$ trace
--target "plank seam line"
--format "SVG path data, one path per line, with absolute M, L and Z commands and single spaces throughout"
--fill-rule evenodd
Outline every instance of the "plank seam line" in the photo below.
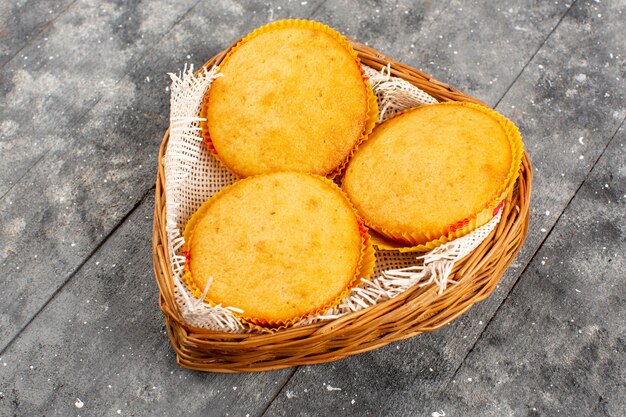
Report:
M 6 61 L 0 66 L 0 70 L 1 69 L 10 62 L 24 49 L 29 46 L 33 43 L 45 32 L 63 15 L 78 1 L 75 0 L 65 6 L 60 12 L 47 22 L 28 40 Z
M 446 12 L 452 2 L 452 0 L 449 0 L 439 13 L 433 19 L 427 27 L 426 30 L 429 31 L 434 23 L 438 20 L 443 13 Z
M 589 174 L 590 170 L 585 177 L 577 189 L 572 195 L 551 228 L 534 250 L 529 260 L 514 280 L 513 284 L 494 312 L 478 335 L 471 347 L 457 366 L 452 375 L 447 381 L 454 380 L 456 376 L 468 357 L 473 351 L 476 345 L 491 322 L 498 312 L 513 289 L 517 284 L 519 280 L 533 260 L 545 241 L 550 235 L 558 222 L 562 214 L 567 208 L 574 197 L 586 179 Z M 534 58 L 545 45 L 549 39 L 570 11 L 577 1 L 575 0 L 563 14 L 557 23 L 545 38 L 541 44 L 524 65 L 512 82 L 493 107 L 495 109 L 506 96 L 510 90 L 516 83 Z
M 290 375 L 286 378 L 284 382 L 272 397 L 265 408 L 263 410 L 261 415 L 260 413 L 260 417 L 265 417 L 265 416 L 269 409 L 276 399 L 282 392 L 285 387 L 290 381 L 299 368 L 299 366 L 293 368 Z
M 313 9 L 311 13 L 310 13 L 308 18 L 311 19 L 327 1 L 328 0 L 323 0 Z
M 622 121 L 613 134 L 598 157 L 594 162 L 587 174 L 585 176 L 576 190 L 572 195 L 552 226 L 541 241 L 533 253 L 532 256 L 518 275 L 511 287 L 496 310 L 486 323 L 470 349 L 466 354 L 455 370 L 452 376 L 448 381 L 455 379 L 457 374 L 469 356 L 473 351 L 492 321 L 498 314 L 498 313 L 510 295 L 519 283 L 521 277 L 532 263 L 534 261 L 537 254 L 560 221 L 563 215 L 567 210 L 580 190 L 587 182 L 594 169 L 609 147 L 616 137 L 618 133 L 624 124 L 625 117 Z
M 112 236 L 130 217 L 146 200 L 149 194 L 155 190 L 155 184 L 150 189 L 145 192 L 141 199 L 139 199 L 129 211 L 107 235 L 69 275 L 65 280 L 48 298 L 48 299 L 36 312 L 8 342 L 0 351 L 0 356 L 4 355 L 6 351 L 22 333 L 34 320 L 57 296 L 89 261 L 106 243 Z
M 509 91 L 516 83 L 525 70 L 539 52 L 545 45 L 555 31 L 560 25 L 563 20 L 569 13 L 578 0 L 574 0 L 567 10 L 563 14 L 557 23 L 552 29 L 541 44 L 525 64 L 500 98 L 494 106 L 494 110 L 498 106 L 502 99 L 507 95 Z
M 34 167 L 50 152 L 51 148 L 49 148 L 25 171 L 23 175 L 12 184 L 7 190 L 7 191 L 0 196 L 0 201 L 2 201 L 6 195 L 8 195 L 11 190 L 31 171 L 33 167 Z

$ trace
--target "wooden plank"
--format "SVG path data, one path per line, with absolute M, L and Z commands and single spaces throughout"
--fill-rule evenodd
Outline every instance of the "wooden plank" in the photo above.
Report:
M 141 125 L 143 124 L 142 129 L 146 129 L 145 136 L 148 136 L 153 133 L 158 129 L 150 130 L 152 127 L 145 128 L 147 127 L 145 125 L 148 120 L 154 122 L 155 118 L 154 115 L 159 113 L 155 112 L 149 115 L 153 118 L 147 117 L 138 120 L 132 121 L 126 121 L 127 125 L 131 125 L 134 123 Z M 120 117 L 124 113 L 121 111 L 118 113 L 109 114 L 109 118 L 102 118 L 98 121 L 92 121 L 90 127 L 91 128 L 99 128 L 104 123 L 110 122 L 108 123 L 112 124 L 116 117 Z M 113 204 L 116 204 L 124 198 L 131 194 L 127 193 L 131 189 L 138 190 L 136 185 L 127 186 L 124 187 L 120 186 L 113 191 L 112 192 L 121 190 L 117 199 Z M 406 375 L 400 377 L 405 379 L 406 381 L 415 383 L 417 379 L 421 378 L 419 373 L 424 370 L 427 375 L 427 370 L 421 369 L 419 364 L 411 364 L 412 368 L 418 372 L 412 375 L 413 378 L 407 377 Z M 414 346 L 406 345 L 408 347 L 404 355 L 395 357 L 396 361 L 402 360 L 406 361 L 407 354 L 409 355 L 417 353 L 419 356 L 419 351 L 414 350 Z M 116 103 L 117 102 L 111 101 L 107 106 L 113 106 L 118 104 L 120 105 L 135 106 L 135 108 L 143 108 L 141 107 L 137 107 L 137 105 L 134 101 L 130 100 L 126 102 L 121 98 L 120 101 Z M 125 132 L 126 134 L 133 135 L 138 138 L 141 131 L 138 127 L 133 128 L 127 126 Z M 414 395 L 415 387 L 410 385 L 407 386 L 412 387 L 412 391 L 407 388 L 403 391 L 400 389 L 398 389 L 398 385 L 393 386 L 387 390 L 395 389 L 397 391 L 402 392 L 407 395 Z M 109 146 L 115 149 L 116 145 L 122 144 L 127 145 L 128 141 L 123 142 L 119 141 L 120 142 L 108 142 L 102 145 L 104 147 Z M 389 381 L 393 382 L 394 376 L 391 372 L 387 374 L 381 372 L 381 378 L 385 379 L 385 378 Z M 159 106 L 165 107 L 164 101 L 159 102 L 157 99 L 156 103 L 152 104 L 155 107 L 150 107 L 150 110 L 159 109 Z M 95 167 L 89 175 L 95 175 L 94 173 L 104 172 L 110 174 L 112 173 L 115 175 L 116 171 L 106 172 L 108 171 L 97 171 L 102 168 Z M 91 170 L 91 164 L 97 159 L 90 159 L 86 159 L 87 163 L 83 166 L 88 170 Z M 85 131 L 80 133 L 80 138 L 84 140 L 89 140 L 90 138 Z M 322 386 L 319 387 L 322 388 L 322 393 L 326 394 L 329 393 L 331 394 L 339 392 L 335 391 L 329 391 Z M 52 320 L 45 323 L 49 328 L 54 328 L 56 323 Z M 160 97 L 156 89 L 154 93 L 149 96 L 151 99 Z M 46 189 L 42 187 L 35 192 L 31 192 L 30 197 L 36 196 L 38 191 L 39 192 Z M 365 380 L 370 386 L 367 393 L 370 393 L 372 389 L 371 384 L 373 381 L 367 379 L 367 378 L 363 380 Z M 142 154 L 141 151 L 133 150 L 131 151 L 134 152 L 134 155 L 145 156 L 145 154 Z M 23 358 L 28 358 L 28 355 L 17 355 L 16 357 L 18 361 Z M 92 139 L 96 142 L 96 139 L 101 140 L 107 136 L 103 135 Z M 147 270 L 145 265 L 142 269 L 146 274 L 150 274 L 149 267 Z M 98 213 L 94 213 L 94 218 L 96 214 L 107 214 L 107 212 L 100 208 L 101 211 Z M 158 69 L 158 65 L 154 64 L 150 64 L 150 68 Z M 393 357 L 389 362 L 392 369 L 394 369 Z M 149 368 L 153 371 L 151 372 L 158 374 L 159 371 L 153 368 Z M 39 397 L 46 395 L 52 396 L 48 391 L 44 393 Z M 133 389 L 129 389 L 127 395 L 134 395 L 134 392 L 129 392 Z M 60 158 L 60 157 L 52 161 L 59 164 Z M 73 214 L 80 214 L 82 213 L 75 209 L 74 210 Z M 73 174 L 75 178 L 81 178 L 80 174 Z M 301 395 L 292 391 L 290 396 L 297 395 Z M 31 237 L 31 243 L 37 243 L 35 239 Z M 141 253 L 137 253 L 137 257 L 145 257 L 145 255 L 141 255 Z M 328 401 L 328 396 L 324 396 L 322 399 L 325 401 Z M 75 281 L 76 280 L 72 280 L 68 285 L 67 289 Z M 104 152 L 100 154 L 101 157 L 109 154 Z M 80 155 L 80 153 L 76 153 L 71 155 L 71 157 L 75 157 L 76 155 Z M 119 158 L 119 154 L 112 153 L 113 156 Z M 60 293 L 58 297 L 61 297 L 65 292 L 65 290 Z M 198 384 L 198 391 L 204 388 Z M 140 74 L 133 75 L 139 80 Z M 29 334 L 27 333 L 31 331 L 28 328 L 24 335 Z M 87 184 L 92 187 L 96 182 Z M 101 239 L 97 234 L 94 239 Z M 139 86 L 141 87 L 149 90 L 149 88 L 145 86 Z M 92 219 L 86 219 L 90 221 L 85 223 L 93 222 Z M 318 368 L 329 369 L 329 367 L 320 367 Z M 103 109 L 103 114 L 106 113 L 106 108 Z M 70 232 L 73 232 L 77 229 L 70 229 Z M 58 359 L 49 359 L 52 361 L 58 361 Z M 126 181 L 129 183 L 133 182 L 127 179 L 126 179 Z M 48 183 L 54 187 L 55 183 Z M 38 319 L 33 322 L 33 326 L 34 326 Z M 405 343 L 400 346 L 404 349 Z M 201 396 L 198 396 L 194 398 L 201 399 Z M 398 410 L 402 410 L 402 407 L 397 407 Z M 26 344 L 25 342 L 24 344 L 20 344 L 20 346 L 25 346 Z M 6 357 L 6 353 L 2 359 L 3 361 Z M 20 397 L 20 400 L 23 400 L 26 396 L 24 397 Z M 385 370 L 381 365 L 380 370 Z M 161 82 L 161 88 L 164 84 L 164 82 Z M 46 174 L 43 170 L 40 174 Z M 122 209 L 120 209 L 120 213 L 124 213 Z M 232 399 L 230 401 L 234 403 L 236 401 Z M 22 208 L 27 207 L 26 205 L 22 205 Z M 394 366 L 399 367 L 397 362 Z M 71 393 L 66 397 L 72 399 L 68 396 L 71 396 Z M 334 410 L 339 410 L 342 408 L 340 407 Z M 186 40 L 188 35 L 184 35 Z M 113 292 L 109 293 L 109 297 L 111 297 L 111 294 Z M 54 303 L 54 299 L 53 301 L 49 306 L 50 306 Z M 161 122 L 156 119 L 158 124 Z M 115 216 L 119 215 L 116 211 Z M 77 372 L 83 370 L 77 369 Z M 122 163 L 120 160 L 119 164 L 122 165 Z M 14 348 L 10 347 L 9 351 Z M 345 361 L 338 363 L 339 365 Z M 53 368 L 56 372 L 57 368 Z M 158 141 L 155 138 L 154 142 Z M 129 370 L 129 372 L 133 372 L 132 370 Z M 284 394 L 288 397 L 290 395 Z M 85 267 L 88 268 L 89 264 Z M 98 112 L 95 109 L 94 112 Z M 143 146 L 146 146 L 144 142 Z M 26 186 L 25 189 L 29 189 Z M 148 239 L 146 236 L 144 239 Z M 47 311 L 47 307 L 44 313 Z M 36 358 L 36 355 L 32 356 Z M 185 375 L 189 375 L 187 372 Z M 80 201 L 79 199 L 75 201 Z M 140 230 L 145 230 L 144 228 Z M 416 340 L 421 338 L 416 338 Z M 46 385 L 41 385 L 42 387 Z M 180 398 L 179 396 L 175 398 Z M 33 177 L 34 180 L 36 177 Z M 132 188 L 132 187 L 136 187 L 137 188 Z M 52 372 L 49 373 L 52 375 Z M 153 144 L 152 142 L 150 146 Z M 380 400 L 380 396 L 378 399 Z M 180 405 L 180 401 L 178 404 Z M 141 371 L 134 371 L 139 372 Z M 52 390 L 53 388 L 49 389 Z M 85 169 L 82 170 L 85 171 Z M 35 410 L 35 408 L 32 409 Z M 132 368 L 133 369 L 137 368 Z
M 64 0 L 60 1 L 52 0 L 34 1 L 28 0 L 23 2 L 4 2 L 0 3 L 0 69 L 26 45 L 42 33 L 60 16 L 66 12 L 77 0 Z
M 441 330 L 336 363 L 299 369 L 268 410 L 268 415 L 297 415 L 326 414 L 336 410 L 341 413 L 359 415 L 386 413 L 394 415 L 429 415 L 441 405 L 436 402 L 451 381 L 453 376 L 495 312 L 582 182 L 623 119 L 625 96 L 623 76 L 623 32 L 620 28 L 622 4 L 588 3 L 575 4 L 546 42 L 537 33 L 534 45 L 516 41 L 519 30 L 504 34 L 511 44 L 518 43 L 533 55 L 535 48 L 542 46 L 510 89 L 498 87 L 507 94 L 500 100 L 495 96 L 491 101 L 500 101 L 498 109 L 519 124 L 536 169 L 533 193 L 531 229 L 524 248 L 493 294 L 485 301 L 475 306 L 463 317 Z M 477 37 L 474 41 L 474 51 L 487 50 L 493 37 L 488 28 L 504 26 L 491 17 L 481 48 Z M 474 27 L 469 20 L 465 29 L 450 24 L 448 31 L 466 31 Z M 446 37 L 443 23 L 437 22 L 434 32 Z M 491 80 L 487 77 L 474 90 L 487 89 Z M 500 58 L 487 63 L 499 72 Z M 342 391 L 329 390 L 329 385 Z M 462 21 L 460 14 L 455 20 Z
M 436 404 L 446 404 L 446 415 L 549 415 L 574 415 L 621 416 L 626 402 L 626 392 L 623 388 L 625 316 L 624 272 L 626 265 L 624 250 L 626 231 L 624 220 L 626 183 L 624 149 L 626 139 L 626 127 L 624 123 L 576 196 L 567 208 L 527 269 L 523 279 L 515 287 L 495 316 L 451 383 Z
M 477 6 L 475 2 L 461 1 L 456 0 L 447 8 L 441 20 L 422 38 L 415 39 L 415 53 L 408 55 L 415 58 L 414 67 L 423 68 L 425 72 L 478 98 L 490 106 L 494 107 L 514 82 L 531 57 L 538 51 L 549 34 L 553 30 L 570 7 L 574 0 L 543 2 L 535 2 L 527 0 L 521 2 L 507 1 L 496 1 L 488 5 Z
M 61 149 L 72 141 L 74 128 L 81 118 L 126 74 L 133 68 L 142 55 L 154 45 L 198 0 L 188 0 L 172 3 L 166 1 L 150 2 L 131 2 L 124 6 L 92 0 L 80 0 L 64 14 L 54 21 L 46 31 L 35 38 L 5 65 L 0 73 L 0 101 L 8 104 L 0 107 L 0 199 L 50 149 Z
M 555 27 L 570 5 L 572 1 L 542 2 L 525 1 L 521 2 L 506 1 L 483 7 L 477 7 L 474 1 L 454 0 L 455 1 L 424 3 L 415 5 L 410 2 L 385 2 L 359 8 L 336 2 L 326 2 L 315 17 L 320 20 L 340 29 L 350 36 L 401 62 L 422 70 L 436 78 L 479 98 L 493 107 L 514 81 L 530 56 L 536 52 L 547 34 Z
M 168 72 L 181 68 L 185 60 L 200 63 L 227 46 L 239 36 L 267 22 L 271 15 L 264 3 L 246 3 L 245 7 L 233 2 L 220 4 L 199 4 L 145 57 L 139 60 L 125 77 L 107 88 L 98 102 L 75 127 L 64 126 L 67 136 L 45 155 L 0 201 L 0 211 L 4 219 L 0 231 L 0 280 L 4 289 L 0 296 L 0 352 L 50 297 L 77 269 L 153 185 L 157 150 L 168 123 Z M 317 7 L 313 1 L 303 6 L 298 3 L 273 11 L 273 19 L 288 16 L 306 17 Z M 74 76 L 78 79 L 87 78 L 84 72 Z
M 266 9 L 263 5 L 246 5 L 249 9 L 194 11 L 147 58 L 88 114 L 71 147 L 47 155 L 11 193 L 2 209 L 10 226 L 1 242 L 11 241 L 1 267 L 23 280 L 33 277 L 37 280 L 17 289 L 14 281 L 4 284 L 10 294 L 1 300 L 3 306 L 8 304 L 15 314 L 4 322 L 17 324 L 4 335 L 14 336 L 25 323 L 31 323 L 0 356 L 0 414 L 24 414 L 67 415 L 73 412 L 91 415 L 115 415 L 118 409 L 124 415 L 174 415 L 182 409 L 191 414 L 228 415 L 259 415 L 293 370 L 251 375 L 207 375 L 181 370 L 175 365 L 156 305 L 156 287 L 153 283 L 148 237 L 152 199 L 142 202 L 135 213 L 97 250 L 103 239 L 137 203 L 137 196 L 152 188 L 155 153 L 167 120 L 166 72 L 182 66 L 188 53 L 196 64 L 227 45 L 237 36 L 271 18 L 304 17 L 318 6 L 308 3 Z M 127 266 L 119 261 L 125 255 L 130 255 L 132 264 Z M 82 409 L 72 409 L 78 397 L 85 403 Z M 251 20 L 242 23 L 239 13 L 253 15 Z M 57 290 L 51 301 L 41 295 L 52 290 Z M 19 259 L 16 254 L 27 248 L 31 253 Z M 47 231 L 50 238 L 43 242 L 38 238 Z M 37 230 L 30 231 L 21 224 L 33 225 Z M 41 208 L 32 201 L 43 201 Z M 219 38 L 212 32 L 225 34 Z
M 152 223 L 153 198 L 151 194 L 120 226 L 101 249 L 96 252 L 76 275 L 49 303 L 44 310 L 0 357 L 0 415 L 45 416 L 95 415 L 179 415 L 184 411 L 184 415 L 259 415 L 278 389 L 294 371 L 290 370 L 251 374 L 206 374 L 184 370 L 176 365 L 175 357 L 164 328 L 162 315 L 158 308 L 158 290 L 152 274 L 152 260 L 149 233 Z M 80 409 L 76 405 L 78 399 L 84 404 Z

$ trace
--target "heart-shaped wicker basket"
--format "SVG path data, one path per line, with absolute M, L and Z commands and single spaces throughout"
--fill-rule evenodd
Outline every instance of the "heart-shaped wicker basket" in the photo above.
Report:
M 188 325 L 182 316 L 174 295 L 174 286 L 167 247 L 164 157 L 170 135 L 166 131 L 159 153 L 156 184 L 153 235 L 153 255 L 155 276 L 160 290 L 160 306 L 165 315 L 166 327 L 180 366 L 190 369 L 215 372 L 239 372 L 271 370 L 300 365 L 328 362 L 364 352 L 429 331 L 438 329 L 460 316 L 475 303 L 484 299 L 490 294 L 519 251 L 527 234 L 529 219 L 529 205 L 532 176 L 532 169 L 527 153 L 523 157 L 521 171 L 516 186 L 505 202 L 501 220 L 491 234 L 470 254 L 455 264 L 451 277 L 459 284 L 448 286 L 442 294 L 438 294 L 438 288 L 435 283 L 422 287 L 416 286 L 394 298 L 363 310 L 345 315 L 338 319 L 287 329 L 274 333 L 236 334 L 202 329 Z M 395 61 L 362 44 L 351 42 L 363 64 L 379 70 L 391 63 L 391 75 L 401 78 L 425 91 L 440 101 L 459 101 L 483 103 L 415 69 Z M 223 51 L 205 64 L 208 68 L 220 63 L 227 51 Z

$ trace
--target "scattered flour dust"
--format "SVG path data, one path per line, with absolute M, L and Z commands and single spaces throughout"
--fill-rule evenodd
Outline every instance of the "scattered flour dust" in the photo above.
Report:
M 327 390 L 330 391 L 341 391 L 341 388 L 335 387 L 333 387 L 329 384 L 325 384 L 324 382 L 324 386 L 325 385 Z

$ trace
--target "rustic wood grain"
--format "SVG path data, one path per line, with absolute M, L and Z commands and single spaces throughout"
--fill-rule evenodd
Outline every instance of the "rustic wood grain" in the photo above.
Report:
M 164 0 L 152 2 L 129 1 L 123 4 L 93 0 L 79 0 L 5 64 L 0 73 L 0 101 L 8 104 L 0 107 L 0 150 L 4 156 L 0 160 L 0 199 L 49 151 L 64 149 L 74 141 L 74 130 L 86 113 L 132 69 L 143 54 L 153 46 L 199 0 L 186 0 L 172 3 Z
M 224 415 L 259 415 L 278 389 L 292 373 L 291 369 L 261 374 L 206 374 L 188 371 L 178 367 L 163 325 L 163 318 L 157 307 L 158 289 L 152 275 L 152 262 L 150 236 L 152 221 L 153 199 L 151 194 L 121 225 L 107 241 L 49 303 L 44 310 L 0 357 L 0 415 L 33 416 L 37 415 L 56 416 L 114 416 L 120 414 L 125 416 Z M 74 405 L 79 399 L 84 404 L 80 409 Z
M 269 409 L 267 415 L 311 415 L 313 410 L 324 413 L 334 409 L 350 415 L 377 414 L 389 409 L 391 415 L 429 415 L 435 411 L 442 391 L 446 390 L 464 359 L 482 333 L 486 325 L 519 277 L 596 161 L 624 118 L 626 101 L 623 74 L 623 48 L 617 28 L 621 20 L 619 4 L 576 3 L 529 63 L 514 84 L 499 102 L 498 109 L 518 123 L 535 166 L 531 227 L 525 247 L 494 293 L 485 301 L 475 306 L 462 318 L 435 333 L 421 335 L 402 343 L 332 364 L 299 369 Z M 327 391 L 328 384 L 343 391 Z M 317 400 L 323 394 L 324 401 Z
M 8 1 L 0 3 L 0 69 L 30 42 L 46 31 L 55 20 L 68 11 L 69 8 L 76 3 L 76 0 L 48 0 L 40 1 L 29 0 L 22 2 L 10 2 Z
M 626 124 L 619 130 L 525 272 L 524 277 L 507 298 L 440 399 L 427 401 L 430 405 L 441 404 L 448 415 L 574 415 L 621 416 L 626 402 L 626 392 L 623 385 L 624 357 L 626 326 L 624 282 L 626 227 L 624 223 L 626 183 L 625 161 Z
M 578 363 L 549 357 L 557 375 L 540 383 L 543 396 L 537 412 L 512 399 L 519 389 L 529 404 L 537 370 L 502 362 L 499 349 L 517 348 L 518 358 L 527 352 L 537 362 L 546 362 L 539 339 L 517 338 L 511 326 L 530 336 L 528 317 L 538 280 L 546 291 L 543 300 L 566 296 L 557 309 L 538 309 L 557 350 L 558 320 L 573 311 L 567 302 L 575 295 L 565 291 L 566 273 L 547 260 L 571 255 L 572 266 L 599 252 L 575 250 L 575 240 L 605 232 L 607 248 L 620 247 L 615 217 L 577 236 L 577 210 L 604 204 L 592 199 L 569 203 L 602 153 L 597 172 L 610 172 L 623 165 L 617 145 L 603 151 L 625 116 L 623 0 L 612 2 L 576 2 L 568 13 L 571 2 L 498 2 L 480 7 L 461 1 L 440 2 L 374 1 L 361 5 L 319 1 L 268 3 L 202 2 L 172 22 L 167 36 L 152 34 L 151 44 L 141 40 L 125 51 L 122 44 L 103 50 L 104 65 L 90 78 L 93 60 L 62 81 L 57 76 L 73 66 L 71 60 L 49 68 L 42 38 L 31 38 L 0 74 L 0 93 L 9 105 L 0 107 L 0 204 L 0 307 L 0 415 L 125 415 L 430 415 L 437 410 L 452 415 L 554 414 L 554 409 L 579 415 L 575 407 L 611 415 L 624 397 L 607 400 L 620 373 L 601 379 L 610 365 L 623 366 L 623 359 L 608 357 L 612 347 L 620 350 L 616 324 L 599 324 L 611 306 L 623 306 L 623 297 L 598 310 L 596 304 L 607 288 L 589 288 L 590 302 L 580 304 L 589 315 L 572 316 L 584 331 L 584 346 L 573 340 L 568 351 L 571 356 L 595 350 L 601 363 L 594 365 L 586 355 Z M 492 296 L 443 330 L 335 363 L 254 375 L 222 375 L 193 373 L 177 368 L 158 313 L 150 258 L 151 198 L 141 199 L 152 190 L 157 146 L 167 125 L 169 71 L 177 71 L 185 62 L 200 63 L 252 28 L 282 17 L 311 16 L 487 101 L 520 125 L 536 169 L 531 230 L 524 250 Z M 88 10 L 74 15 L 75 4 L 41 35 L 54 40 L 54 56 L 85 58 L 98 33 L 109 34 L 110 18 L 89 33 Z M 40 60 L 38 65 L 18 63 L 19 56 L 32 50 Z M 576 402 L 552 401 L 553 397 L 581 393 L 590 394 Z M 496 386 L 497 401 L 483 406 L 488 394 L 501 379 L 508 383 Z M 120 4 L 110 9 L 113 16 L 135 13 Z M 108 74 L 112 83 L 101 88 L 91 81 Z M 478 378 L 477 386 L 459 384 L 463 378 Z M 18 137 L 18 128 L 33 128 L 24 138 Z M 589 371 L 589 384 L 575 383 Z M 536 253 L 548 234 L 546 252 Z M 618 184 L 609 180 L 603 180 L 614 193 Z M 146 16 L 153 25 L 165 17 Z M 585 182 L 580 192 L 598 188 Z M 563 239 L 572 239 L 570 246 L 558 246 Z M 78 397 L 85 403 L 80 410 L 74 405 Z M 119 54 L 123 62 L 109 62 Z M 512 288 L 511 303 L 504 301 Z
M 371 2 L 368 8 L 355 8 L 341 2 L 326 2 L 315 17 L 389 56 L 425 72 L 435 78 L 454 86 L 492 106 L 501 98 L 514 81 L 531 56 L 537 51 L 572 3 L 563 1 L 537 2 L 528 0 L 491 2 L 477 7 L 475 2 L 464 0 L 455 0 L 444 2 L 424 2 L 419 7 L 408 1 Z
M 266 6 L 260 3 L 248 3 L 244 6 L 230 2 L 221 5 L 200 3 L 178 23 L 175 29 L 142 59 L 137 59 L 126 75 L 103 90 L 96 105 L 84 114 L 79 122 L 68 120 L 58 122 L 67 134 L 48 151 L 0 201 L 3 220 L 0 230 L 0 278 L 5 290 L 0 295 L 0 351 L 77 269 L 153 185 L 157 151 L 163 132 L 167 129 L 169 94 L 167 72 L 175 71 L 188 61 L 201 63 L 227 46 L 239 36 L 267 22 L 270 16 Z M 275 19 L 291 15 L 306 17 L 317 7 L 313 1 L 305 6 L 288 4 L 273 13 Z M 85 86 L 91 83 L 83 73 L 71 75 Z M 32 90 L 21 100 L 25 102 L 38 97 Z M 6 111 L 17 112 L 21 105 L 17 105 Z M 22 141 L 17 130 L 11 137 Z

